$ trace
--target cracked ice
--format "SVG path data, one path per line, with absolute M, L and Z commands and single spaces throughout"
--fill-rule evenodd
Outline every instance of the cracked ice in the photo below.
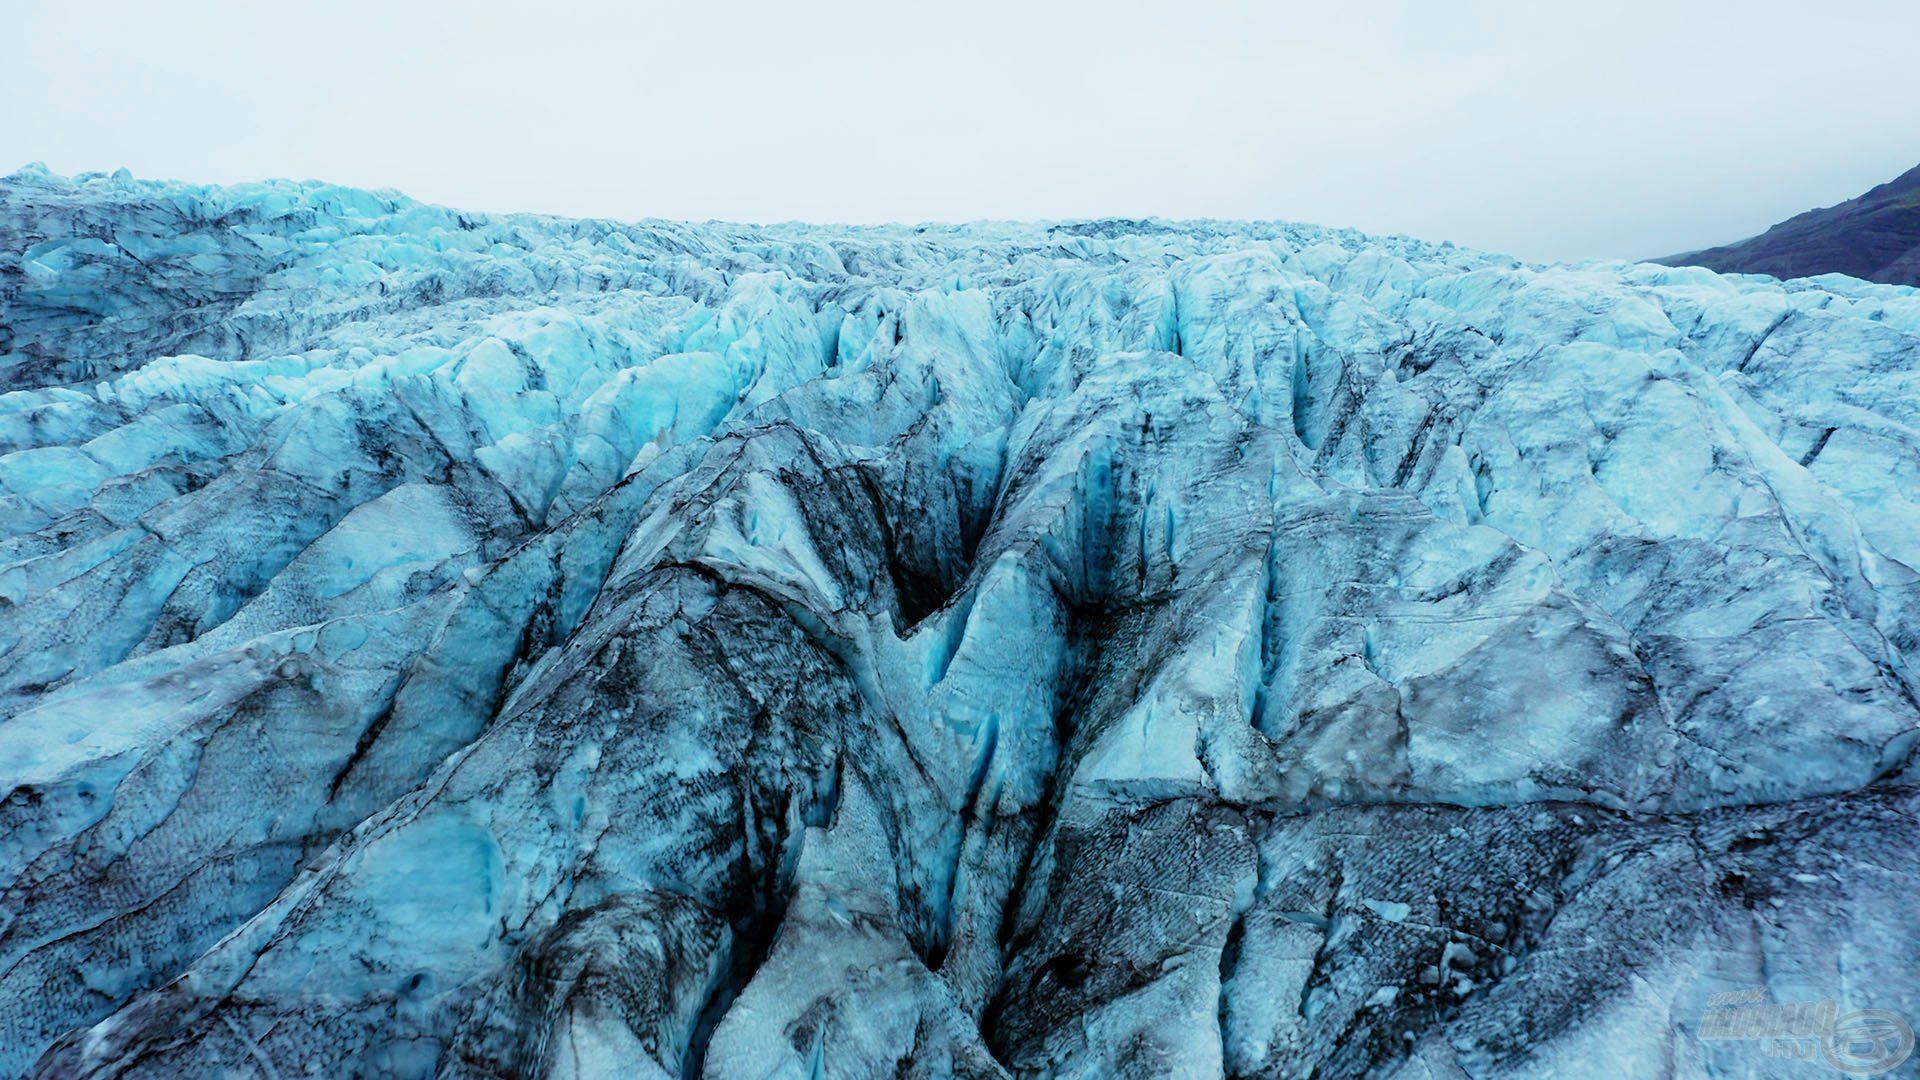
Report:
M 210 188 L 29 170 L 0 182 L 0 884 L 0 1074 L 738 1076 L 1761 1075 L 1769 1059 L 1691 1034 L 1708 994 L 1751 986 L 1920 1015 L 1912 750 L 1920 718 L 1907 657 L 1920 638 L 1920 292 L 1835 277 L 1784 282 L 1649 265 L 1532 266 L 1442 245 L 1286 224 L 1115 222 L 869 228 L 621 223 L 467 214 L 319 183 Z

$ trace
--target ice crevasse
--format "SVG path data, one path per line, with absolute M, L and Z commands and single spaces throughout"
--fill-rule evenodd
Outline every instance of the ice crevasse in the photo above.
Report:
M 1920 291 L 1833 277 L 1787 281 L 1627 263 L 1541 266 L 1431 243 L 1289 224 L 1129 221 L 906 227 L 731 226 L 471 214 L 319 183 L 202 187 L 28 168 L 0 182 L 0 1075 L 788 1076 L 1761 1075 L 1778 1062 L 1698 1029 L 1711 994 L 1746 988 L 1920 1017 L 1915 673 L 1920 618 Z

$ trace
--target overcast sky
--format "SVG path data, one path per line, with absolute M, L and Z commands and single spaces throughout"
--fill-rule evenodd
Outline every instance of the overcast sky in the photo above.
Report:
M 1280 218 L 1400 232 L 1537 258 L 1648 257 L 1740 238 L 1798 210 L 1843 200 L 1920 162 L 1920 2 L 1289 3 L 967 1 L 959 3 L 454 3 L 198 4 L 0 0 L 8 46 L 0 74 L 0 173 L 36 159 L 63 173 L 130 167 L 137 175 L 221 182 L 284 176 L 389 188 L 455 207 L 620 217 L 864 222 L 1132 215 Z

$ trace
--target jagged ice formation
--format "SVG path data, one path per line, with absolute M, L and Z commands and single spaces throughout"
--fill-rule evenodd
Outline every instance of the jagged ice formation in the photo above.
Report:
M 1236 1076 L 1765 1075 L 1778 1062 L 1692 1034 L 1705 994 L 1752 985 L 1920 1014 L 1913 654 L 1920 629 L 1920 292 L 1835 278 L 1782 282 L 1647 265 L 1532 266 L 1440 245 L 1290 225 L 1133 222 L 872 228 L 639 224 L 473 215 L 316 183 L 210 188 L 28 170 L 0 183 L 0 1060 L 0 1075 Z

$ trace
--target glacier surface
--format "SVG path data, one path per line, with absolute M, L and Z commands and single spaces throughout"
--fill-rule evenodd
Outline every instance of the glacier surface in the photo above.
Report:
M 1920 1016 L 1913 654 L 1920 637 L 1920 292 L 1835 277 L 1784 282 L 1649 265 L 1534 266 L 1442 245 L 1286 224 L 1124 222 L 903 227 L 729 226 L 475 215 L 313 182 L 212 188 L 26 169 L 0 184 L 0 1075 L 510 1076 L 1768 1076 L 1787 1066 L 1753 1046 L 1698 1037 L 1708 995 L 1744 989 Z

